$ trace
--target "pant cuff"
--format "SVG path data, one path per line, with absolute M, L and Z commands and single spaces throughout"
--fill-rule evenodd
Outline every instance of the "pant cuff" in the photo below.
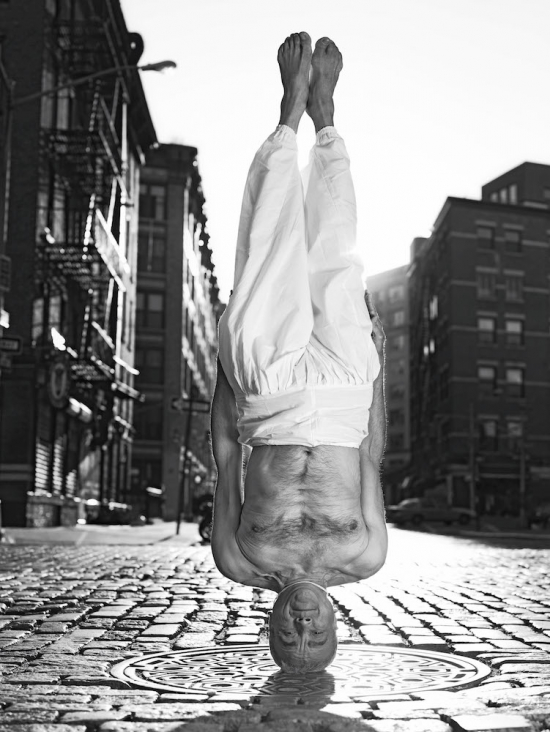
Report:
M 293 143 L 291 144 L 296 145 L 296 133 L 293 129 L 288 126 L 283 124 L 279 124 L 273 134 L 279 139 L 283 141 Z
M 334 126 L 326 126 L 318 131 L 316 135 L 316 143 L 321 145 L 326 143 L 331 140 L 339 137 L 339 134 Z

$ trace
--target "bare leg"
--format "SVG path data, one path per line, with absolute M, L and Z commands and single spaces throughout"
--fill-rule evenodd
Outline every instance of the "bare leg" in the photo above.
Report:
M 310 36 L 305 32 L 290 34 L 280 47 L 278 53 L 278 59 L 284 91 L 281 103 L 281 112 L 279 124 L 288 126 L 297 133 L 298 126 L 307 104 L 309 87 L 309 76 L 312 53 Z
M 343 68 L 342 55 L 337 47 L 331 39 L 324 37 L 317 41 L 311 62 L 312 69 L 307 106 L 307 113 L 313 120 L 316 132 L 323 128 L 334 124 L 334 109 L 333 94 L 340 72 Z

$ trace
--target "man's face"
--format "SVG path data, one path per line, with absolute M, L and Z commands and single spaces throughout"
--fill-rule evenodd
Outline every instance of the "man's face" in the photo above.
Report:
M 335 657 L 337 645 L 336 630 L 336 619 L 332 605 L 323 589 L 308 583 L 300 583 L 282 591 L 275 602 L 270 619 L 270 648 L 274 660 L 284 671 L 297 672 L 320 671 L 327 667 Z

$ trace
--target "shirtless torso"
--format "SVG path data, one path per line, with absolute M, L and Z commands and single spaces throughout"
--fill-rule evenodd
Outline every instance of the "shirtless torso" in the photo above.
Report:
M 236 541 L 246 563 L 253 574 L 250 578 L 252 584 L 262 584 L 272 590 L 304 574 L 318 579 L 328 586 L 357 581 L 364 575 L 364 556 L 369 546 L 370 535 L 361 512 L 361 485 L 359 449 L 322 445 L 311 447 L 296 445 L 265 445 L 254 448 L 248 462 L 243 503 Z
M 242 469 L 242 447 L 236 440 L 236 416 L 234 395 L 219 364 L 217 387 L 213 407 L 213 450 L 219 470 L 212 548 L 217 565 L 225 575 L 241 583 L 278 591 L 291 581 L 306 576 L 326 586 L 355 582 L 373 575 L 385 561 L 387 538 L 378 462 L 372 459 L 367 445 L 361 448 L 321 445 L 314 447 L 290 445 L 265 445 L 245 449 L 249 455 L 246 469 Z

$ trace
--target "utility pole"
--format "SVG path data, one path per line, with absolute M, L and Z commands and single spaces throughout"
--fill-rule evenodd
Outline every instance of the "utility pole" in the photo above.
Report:
M 520 442 L 520 479 L 519 492 L 520 524 L 521 528 L 526 528 L 526 465 L 525 442 L 525 437 L 522 431 Z
M 187 417 L 183 448 L 183 462 L 180 479 L 178 501 L 176 531 L 176 535 L 179 535 L 180 531 L 182 515 L 185 511 L 185 520 L 192 520 L 191 513 L 191 503 L 192 497 L 191 493 L 190 480 L 186 482 L 186 470 L 190 464 L 188 457 L 188 452 L 190 448 L 190 443 L 192 420 L 193 415 L 199 413 L 210 413 L 211 401 L 200 398 L 198 390 L 194 384 L 191 388 L 191 393 L 189 398 L 180 398 L 177 410 L 182 412 L 187 409 Z
M 193 395 L 194 389 L 192 387 L 188 405 L 188 410 L 186 428 L 184 440 L 183 451 L 184 456 L 181 474 L 179 495 L 178 496 L 177 522 L 176 529 L 176 535 L 179 535 L 181 524 L 181 518 L 185 503 L 189 503 L 185 501 L 186 475 L 186 471 L 189 463 L 188 459 L 188 455 L 193 409 Z M 187 480 L 187 484 L 189 487 L 189 483 Z

